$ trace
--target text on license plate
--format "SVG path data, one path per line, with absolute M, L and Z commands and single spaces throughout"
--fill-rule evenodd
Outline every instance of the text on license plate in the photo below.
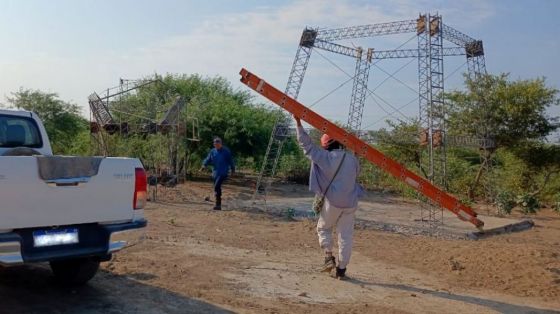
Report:
M 79 243 L 78 230 L 77 228 L 68 228 L 70 229 L 45 230 L 33 231 L 34 247 L 42 247 L 58 245 L 72 244 Z

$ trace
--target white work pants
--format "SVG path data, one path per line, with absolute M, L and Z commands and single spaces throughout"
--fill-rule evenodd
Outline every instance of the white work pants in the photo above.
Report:
M 350 260 L 352 248 L 355 214 L 357 207 L 349 208 L 339 208 L 332 205 L 325 198 L 325 204 L 323 209 L 320 213 L 317 225 L 317 230 L 320 247 L 327 252 L 332 252 L 333 246 L 333 236 L 332 238 L 333 228 L 335 225 L 338 236 L 339 259 L 338 268 L 346 268 Z

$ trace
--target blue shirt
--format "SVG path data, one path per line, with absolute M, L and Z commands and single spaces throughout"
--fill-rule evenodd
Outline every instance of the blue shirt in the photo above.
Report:
M 316 145 L 302 127 L 297 127 L 297 139 L 305 154 L 312 162 L 309 184 L 309 189 L 317 194 L 324 195 L 331 205 L 341 208 L 349 208 L 356 207 L 358 202 L 358 198 L 364 195 L 362 187 L 357 183 L 360 168 L 358 160 L 352 153 L 348 153 L 341 149 L 329 151 L 322 148 Z M 344 154 L 347 155 L 341 165 L 338 173 L 334 179 L 328 191 L 325 190 L 335 174 L 338 167 L 342 160 Z
M 232 172 L 235 172 L 235 167 L 231 152 L 227 147 L 223 146 L 219 150 L 215 148 L 211 149 L 207 157 L 204 159 L 203 164 L 205 167 L 209 165 L 213 165 L 213 176 L 228 176 L 228 171 L 231 167 Z

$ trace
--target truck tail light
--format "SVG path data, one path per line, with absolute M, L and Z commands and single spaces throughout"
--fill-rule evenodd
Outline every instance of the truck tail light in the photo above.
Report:
M 145 170 L 142 168 L 135 168 L 135 187 L 133 201 L 133 209 L 143 209 L 145 206 L 147 198 L 147 178 Z

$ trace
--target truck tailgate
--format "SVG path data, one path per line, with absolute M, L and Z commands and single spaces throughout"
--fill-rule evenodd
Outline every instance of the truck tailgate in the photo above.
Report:
M 99 222 L 111 222 L 130 221 L 133 217 L 133 211 L 132 206 L 135 181 L 135 167 L 143 167 L 137 159 L 121 158 L 103 158 L 97 175 L 90 177 L 85 183 L 81 183 L 76 186 L 70 185 L 58 185 L 44 181 L 40 178 L 36 157 L 0 157 L 0 231 L 22 228 L 53 226 Z

